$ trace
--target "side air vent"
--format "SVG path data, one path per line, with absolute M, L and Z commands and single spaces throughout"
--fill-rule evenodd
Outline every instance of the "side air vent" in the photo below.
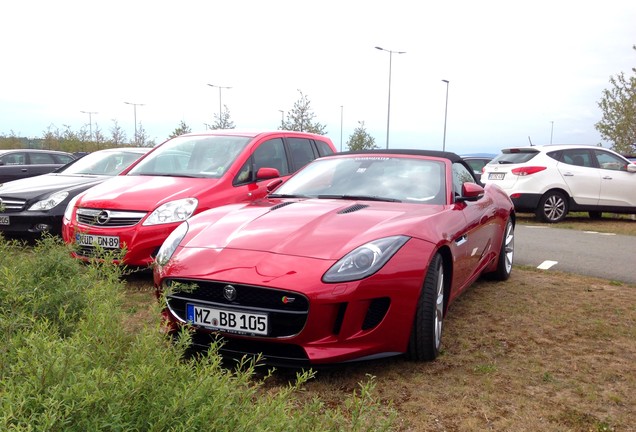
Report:
M 270 211 L 273 211 L 286 206 L 295 203 L 292 201 L 286 201 L 288 202 L 284 202 L 277 204 L 270 209 Z
M 369 206 L 367 205 L 359 204 L 355 204 L 338 212 L 338 214 L 345 214 L 355 212 L 363 209 Z

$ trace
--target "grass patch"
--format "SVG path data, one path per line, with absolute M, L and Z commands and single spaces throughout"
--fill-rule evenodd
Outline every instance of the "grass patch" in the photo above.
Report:
M 378 403 L 373 394 L 376 383 L 373 377 L 366 376 L 338 406 L 329 406 L 317 395 L 298 397 L 316 374 L 312 371 L 303 371 L 289 377 L 286 383 L 271 387 L 266 386 L 273 372 L 264 370 L 258 363 L 245 361 L 230 369 L 224 367 L 215 347 L 204 355 L 186 356 L 190 335 L 185 330 L 176 342 L 168 340 L 160 331 L 158 302 L 150 301 L 149 290 L 126 286 L 119 267 L 107 264 L 85 265 L 70 257 L 68 248 L 55 238 L 46 237 L 30 251 L 19 243 L 0 241 L 0 430 L 33 431 L 150 431 L 183 430 L 246 431 L 299 431 L 390 430 L 394 417 L 392 408 Z M 131 289 L 139 297 L 131 301 Z

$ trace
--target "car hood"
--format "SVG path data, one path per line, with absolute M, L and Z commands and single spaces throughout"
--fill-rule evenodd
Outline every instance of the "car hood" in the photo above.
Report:
M 151 211 L 161 204 L 178 199 L 198 196 L 204 191 L 214 186 L 218 181 L 217 179 L 162 176 L 126 176 L 114 176 L 86 192 L 77 204 L 82 207 L 147 211 Z
M 96 185 L 111 177 L 110 176 L 80 175 L 47 174 L 43 175 L 10 181 L 4 184 L 0 188 L 0 196 L 7 197 L 14 197 L 28 200 L 42 195 L 64 190 L 70 190 L 78 187 Z
M 228 248 L 334 260 L 340 258 L 351 250 L 372 240 L 400 234 L 423 238 L 432 237 L 428 228 L 430 220 L 440 214 L 445 206 L 319 199 L 309 199 L 300 201 L 262 201 L 244 205 L 229 205 L 206 212 L 188 222 L 190 226 L 189 234 L 181 246 L 188 248 Z

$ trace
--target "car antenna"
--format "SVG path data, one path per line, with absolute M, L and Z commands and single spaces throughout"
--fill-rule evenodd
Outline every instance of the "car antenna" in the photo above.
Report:
M 530 146 L 533 146 L 533 144 L 530 138 L 530 136 L 528 136 L 528 141 L 529 139 Z

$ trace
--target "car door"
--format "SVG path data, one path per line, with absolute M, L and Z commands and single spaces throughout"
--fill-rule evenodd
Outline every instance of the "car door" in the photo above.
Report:
M 457 209 L 461 211 L 466 221 L 465 229 L 454 240 L 454 246 L 459 253 L 456 257 L 455 270 L 460 281 L 465 282 L 474 278 L 481 269 L 484 260 L 492 247 L 492 240 L 495 236 L 496 225 L 494 220 L 495 214 L 491 198 L 485 197 L 473 202 L 462 202 L 456 203 Z M 471 173 L 461 163 L 453 163 L 453 193 L 455 197 L 461 195 L 463 182 L 475 183 Z
M 601 185 L 601 179 L 599 171 L 596 167 L 591 152 L 587 149 L 576 148 L 562 151 L 557 168 L 562 178 L 569 190 L 574 201 L 580 205 L 598 205 Z
M 20 151 L 16 151 L 1 155 L 0 158 L 0 183 L 3 183 L 25 177 L 28 172 L 26 152 Z
M 627 162 L 613 154 L 599 149 L 595 149 L 594 154 L 598 163 L 598 169 L 600 177 L 600 195 L 598 205 L 603 206 L 636 207 L 636 173 L 631 173 L 627 171 Z
M 260 168 L 275 168 L 282 178 L 286 178 L 290 175 L 290 171 L 284 143 L 282 137 L 269 138 L 257 144 L 248 160 L 244 163 L 233 181 L 237 197 L 245 197 L 251 200 L 264 197 L 268 193 L 267 186 L 273 178 L 258 180 L 257 173 Z

